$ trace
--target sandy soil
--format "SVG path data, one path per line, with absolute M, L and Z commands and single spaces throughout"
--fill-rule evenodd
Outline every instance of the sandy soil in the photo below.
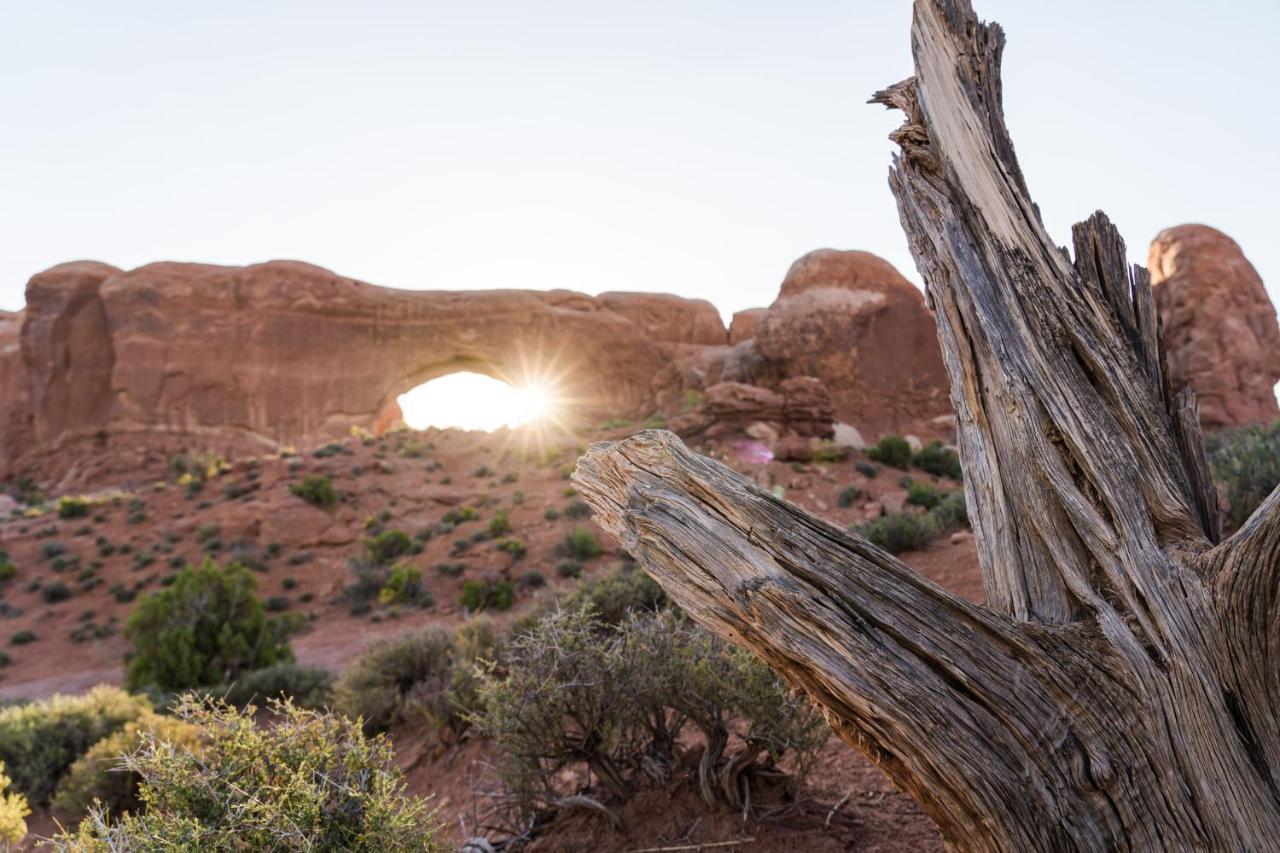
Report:
M 308 628 L 293 643 L 299 661 L 339 671 L 375 639 L 429 624 L 455 624 L 466 616 L 458 602 L 463 580 L 541 574 L 545 587 L 521 587 L 516 609 L 497 618 L 504 623 L 540 600 L 578 583 L 557 573 L 557 545 L 577 526 L 593 530 L 610 549 L 583 569 L 586 577 L 606 571 L 622 557 L 588 519 L 570 517 L 576 500 L 566 476 L 588 441 L 625 436 L 625 429 L 562 441 L 549 449 L 525 446 L 520 432 L 428 431 L 341 442 L 333 450 L 282 458 L 239 459 L 191 495 L 163 459 L 95 506 L 87 517 L 60 520 L 56 514 L 0 521 L 0 546 L 19 568 L 15 579 L 0 586 L 0 647 L 11 659 L 0 671 L 0 699 L 39 698 L 58 692 L 78 692 L 98 683 L 121 683 L 128 644 L 122 629 L 136 598 L 151 593 L 182 564 L 209 555 L 219 561 L 246 556 L 259 571 L 259 593 L 308 618 Z M 739 850 L 940 850 L 933 824 L 858 753 L 833 739 L 799 795 L 760 809 L 769 817 L 744 824 L 738 815 L 709 813 L 690 788 L 645 793 L 629 804 L 621 834 L 590 814 L 570 817 L 536 850 L 629 850 L 652 846 L 740 840 Z M 848 525 L 903 505 L 902 472 L 886 468 L 870 479 L 855 469 L 860 453 L 840 463 L 805 464 L 748 461 L 731 447 L 701 448 L 833 523 Z M 379 608 L 354 616 L 340 594 L 350 578 L 347 560 L 358 554 L 370 525 L 413 533 L 440 521 L 447 510 L 475 506 L 480 517 L 428 542 L 409 562 L 420 568 L 436 602 L 434 608 Z M 474 791 L 484 768 L 485 745 L 472 742 L 444 749 L 422 732 L 392 733 L 413 791 L 433 794 L 459 838 L 476 831 Z M 925 551 L 901 555 L 907 563 L 956 593 L 981 602 L 983 594 L 971 535 L 945 537 Z M 528 550 L 519 560 L 483 540 L 461 547 L 454 543 L 486 527 L 500 509 Z M 291 493 L 289 486 L 310 474 L 327 474 L 344 497 L 332 513 L 312 506 Z M 59 581 L 72 593 L 64 600 L 50 601 L 44 587 Z M 839 507 L 839 493 L 852 485 L 862 493 L 849 507 Z M 440 573 L 437 565 L 465 564 L 457 578 Z M 37 638 L 25 645 L 12 643 L 25 630 Z M 46 820 L 37 815 L 32 830 L 47 831 Z

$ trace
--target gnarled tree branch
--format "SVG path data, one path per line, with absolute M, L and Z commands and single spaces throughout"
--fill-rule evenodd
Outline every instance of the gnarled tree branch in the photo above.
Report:
M 892 136 L 903 148 L 889 179 L 936 317 L 957 420 L 969 512 L 975 527 L 990 609 L 971 606 L 915 575 L 889 554 L 775 499 L 726 468 L 690 453 L 669 434 L 646 432 L 618 444 L 595 446 L 581 462 L 574 479 L 602 522 L 697 620 L 754 651 L 820 705 L 840 735 L 868 753 L 936 819 L 949 842 L 962 849 L 1263 849 L 1280 839 L 1280 731 L 1274 661 L 1280 660 L 1276 581 L 1280 499 L 1275 494 L 1242 532 L 1218 547 L 1217 513 L 1192 398 L 1171 393 L 1146 272 L 1126 265 L 1123 241 L 1101 213 L 1074 228 L 1073 255 L 1048 239 L 1019 169 L 1003 119 L 999 66 L 1004 34 L 976 19 L 967 0 L 916 0 L 912 37 L 917 76 L 878 93 L 874 100 L 903 110 L 907 122 Z

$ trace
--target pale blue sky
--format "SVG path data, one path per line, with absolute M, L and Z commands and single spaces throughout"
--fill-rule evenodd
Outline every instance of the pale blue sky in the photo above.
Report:
M 592 292 L 615 289 L 667 291 L 709 298 L 725 312 L 770 302 L 791 260 L 819 245 L 877 251 L 917 281 L 885 179 L 897 116 L 863 103 L 873 90 L 910 73 L 906 0 L 823 2 L 416 2 L 12 2 L 0 7 L 0 308 L 18 308 L 28 276 L 59 261 L 89 257 L 128 267 L 159 259 L 241 263 L 284 257 L 303 259 L 370 282 L 408 288 L 562 287 Z M 1276 57 L 1280 2 L 1268 0 L 1133 2 L 1129 0 L 976 0 L 980 14 L 1007 27 L 1005 107 L 1027 178 L 1054 236 L 1067 243 L 1069 225 L 1101 206 L 1119 224 L 1137 261 L 1158 229 L 1189 220 L 1211 223 L 1237 238 L 1276 296 L 1279 290 L 1280 72 Z

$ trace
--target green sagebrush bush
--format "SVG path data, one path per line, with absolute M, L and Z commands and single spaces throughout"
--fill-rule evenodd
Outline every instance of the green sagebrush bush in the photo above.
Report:
M 126 683 L 130 690 L 149 688 L 172 691 L 229 684 L 243 673 L 293 660 L 288 638 L 301 627 L 302 617 L 296 613 L 268 618 L 262 602 L 256 595 L 256 582 L 250 570 L 234 562 L 219 570 L 208 557 L 201 566 L 181 569 L 173 584 L 141 601 L 130 616 L 124 633 L 134 646 L 126 671 Z
M 47 805 L 57 786 L 70 767 L 102 739 L 117 732 L 151 712 L 150 703 L 144 698 L 130 695 L 117 688 L 101 686 L 79 696 L 56 695 L 45 700 L 0 708 L 0 762 L 5 765 L 15 790 L 25 795 L 32 804 L 42 807 Z
M 92 853 L 100 851 L 251 850 L 372 851 L 444 851 L 437 817 L 426 801 L 406 795 L 401 775 L 392 767 L 393 751 L 385 738 L 367 738 L 356 724 L 340 716 L 301 709 L 287 702 L 271 702 L 272 725 L 256 726 L 251 709 L 242 712 L 216 702 L 186 697 L 176 709 L 176 717 L 200 730 L 199 749 L 145 737 L 141 748 L 124 759 L 124 766 L 141 778 L 138 794 L 146 810 L 116 818 L 94 809 L 73 836 L 67 833 L 54 840 L 54 849 Z
M 460 596 L 460 604 L 467 610 L 474 613 L 486 610 L 505 611 L 511 608 L 515 601 L 515 586 L 510 580 L 502 579 L 464 580 Z
M 0 761 L 0 843 L 16 843 L 25 836 L 27 829 L 25 818 L 30 812 L 27 800 L 20 792 L 8 790 L 11 781 L 6 774 L 4 764 Z
M 210 691 L 211 695 L 237 707 L 242 707 L 272 699 L 287 698 L 296 706 L 309 709 L 319 709 L 329 701 L 334 679 L 332 673 L 322 668 L 286 662 L 242 674 L 233 683 Z
M 600 782 L 604 799 L 625 800 L 649 784 L 668 778 L 676 763 L 679 733 L 687 723 L 699 728 L 707 740 L 701 777 L 704 800 L 738 805 L 744 777 L 772 765 L 786 752 L 794 753 L 800 765 L 813 756 L 829 734 L 824 721 L 808 703 L 789 694 L 769 669 L 748 653 L 725 644 L 675 611 L 632 612 L 619 625 L 604 624 L 587 605 L 554 610 L 511 640 L 503 667 L 482 672 L 476 727 L 500 747 L 499 772 L 505 787 L 527 815 L 547 813 L 564 794 L 564 768 L 585 764 Z
M 455 630 L 433 627 L 375 643 L 341 675 L 334 688 L 334 708 L 352 718 L 362 719 L 365 731 L 371 733 L 383 731 L 398 723 L 426 720 L 456 736 L 465 733 L 469 725 L 466 715 L 477 709 L 477 668 L 493 664 L 502 658 L 502 645 L 492 624 L 487 618 L 474 618 Z
M 338 496 L 330 478 L 324 475 L 312 475 L 304 478 L 301 482 L 290 484 L 290 490 L 293 494 L 318 507 L 331 511 L 336 505 Z
M 889 435 L 882 438 L 878 443 L 867 450 L 868 457 L 874 461 L 897 468 L 905 470 L 910 466 L 912 458 L 912 452 L 910 444 L 903 437 L 896 435 Z
M 59 782 L 51 804 L 53 813 L 63 822 L 74 826 L 96 806 L 109 815 L 119 815 L 127 811 L 137 813 L 144 807 L 139 795 L 140 776 L 124 767 L 125 756 L 139 749 L 150 738 L 181 745 L 189 749 L 198 749 L 198 729 L 183 721 L 147 710 L 135 721 L 128 723 L 120 730 L 101 739 L 73 763 Z
M 1205 438 L 1206 450 L 1213 476 L 1225 498 L 1227 522 L 1232 529 L 1243 524 L 1280 482 L 1280 420 L 1270 425 L 1233 428 L 1208 434 Z
M 963 475 L 959 457 L 955 451 L 945 447 L 941 442 L 935 440 L 914 454 L 911 461 L 913 466 L 936 476 L 945 476 L 957 481 L 961 480 Z
M 927 513 L 900 512 L 893 513 L 865 524 L 852 526 L 852 530 L 877 546 L 893 554 L 920 549 L 943 534 L 967 525 L 968 521 L 963 491 L 955 490 L 942 495 L 933 506 Z

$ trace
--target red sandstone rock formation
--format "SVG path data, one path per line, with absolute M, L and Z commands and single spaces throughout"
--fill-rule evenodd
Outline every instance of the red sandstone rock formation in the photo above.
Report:
M 729 344 L 734 345 L 753 338 L 760 319 L 766 312 L 767 308 L 752 308 L 736 312 L 732 316 L 729 332 Z
M 1274 388 L 1280 377 L 1280 335 L 1275 312 L 1260 277 L 1233 239 L 1206 225 L 1186 224 L 1164 230 L 1152 242 L 1148 258 L 1157 309 L 1162 317 L 1170 375 L 1178 390 L 1189 385 L 1197 395 L 1203 424 L 1208 428 L 1269 421 L 1279 416 Z
M 947 383 L 933 321 L 921 293 L 884 260 L 868 252 L 821 249 L 801 257 L 789 269 L 778 298 L 759 320 L 751 344 L 763 364 L 754 367 L 780 377 L 806 375 L 818 377 L 831 393 L 839 418 L 862 427 L 891 428 L 912 420 L 928 418 L 949 411 Z
M 553 376 L 566 400 L 583 416 L 647 414 L 652 408 L 652 379 L 682 346 L 727 340 L 723 324 L 709 303 L 675 297 L 614 294 L 599 299 L 565 291 L 424 292 L 380 288 L 299 262 L 275 261 L 242 268 L 160 262 L 127 272 L 92 262 L 64 264 L 37 275 L 29 282 L 18 356 L 12 349 L 13 318 L 0 325 L 0 388 L 25 388 L 0 420 L 1 476 L 30 470 L 47 479 L 89 480 L 105 465 L 134 466 L 145 456 L 171 452 L 196 442 L 209 449 L 312 444 L 347 434 L 352 426 L 374 427 L 394 416 L 394 398 L 420 383 L 461 369 L 483 372 L 514 383 Z
M 702 299 L 688 299 L 668 294 L 624 292 L 606 292 L 597 297 L 605 307 L 635 323 L 649 340 L 681 344 L 723 345 L 728 338 L 718 310 L 709 302 Z

